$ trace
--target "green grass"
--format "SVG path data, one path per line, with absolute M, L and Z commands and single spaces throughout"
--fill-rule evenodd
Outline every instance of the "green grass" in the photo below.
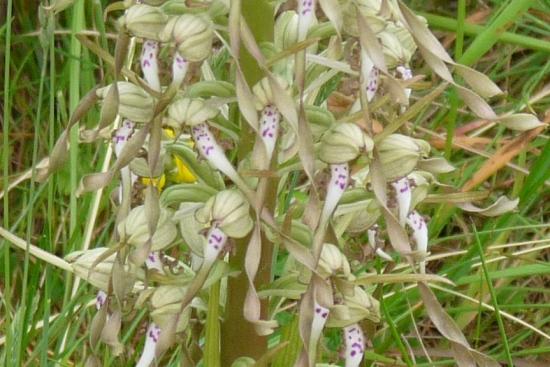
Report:
M 508 168 L 501 170 L 482 186 L 494 194 L 504 193 L 521 199 L 518 212 L 492 219 L 471 216 L 447 206 L 429 205 L 424 210 L 431 215 L 431 253 L 437 255 L 461 250 L 465 252 L 428 262 L 429 272 L 445 275 L 458 286 L 451 290 L 469 298 L 461 297 L 440 287 L 433 289 L 445 308 L 457 322 L 473 346 L 508 364 L 514 359 L 549 363 L 550 341 L 537 331 L 547 332 L 550 324 L 550 308 L 548 248 L 518 256 L 514 253 L 531 245 L 490 249 L 494 246 L 550 238 L 550 186 L 550 138 L 546 130 L 530 143 L 529 149 L 511 162 L 529 171 L 527 175 Z M 113 31 L 111 23 L 104 23 L 102 14 L 107 2 L 77 0 L 74 6 L 57 15 L 49 14 L 40 23 L 35 2 L 7 0 L 5 22 L 0 27 L 4 77 L 2 95 L 2 190 L 47 155 L 82 95 L 98 82 L 104 65 L 70 35 L 83 29 L 99 31 L 98 43 L 113 50 L 115 44 L 105 36 Z M 89 305 L 95 290 L 84 282 L 14 246 L 0 237 L 0 365 L 81 366 L 89 352 L 86 331 L 95 312 Z M 521 109 L 534 112 L 542 119 L 550 107 L 550 94 L 533 100 L 549 82 L 550 28 L 542 12 L 549 7 L 542 1 L 488 1 L 495 15 L 482 24 L 469 24 L 463 19 L 478 10 L 476 2 L 461 0 L 456 2 L 459 13 L 449 10 L 448 1 L 412 2 L 416 9 L 422 11 L 440 36 L 455 35 L 456 41 L 447 48 L 453 56 L 489 74 L 508 93 L 491 101 L 497 110 Z M 26 241 L 60 257 L 83 246 L 108 245 L 113 228 L 107 192 L 76 198 L 75 190 L 82 174 L 101 170 L 108 158 L 106 145 L 78 146 L 76 126 L 72 133 L 68 165 L 44 184 L 25 179 L 2 197 L 2 227 Z M 382 361 L 384 357 L 417 366 L 454 365 L 449 356 L 438 356 L 437 351 L 445 346 L 419 304 L 420 298 L 415 286 L 382 285 L 384 321 L 372 338 L 372 355 Z M 451 91 L 437 99 L 445 108 L 430 106 L 414 124 L 439 133 L 452 132 L 475 119 L 464 111 L 455 94 Z M 444 176 L 444 183 L 459 187 L 470 179 L 487 158 L 451 146 L 450 138 L 441 152 L 450 157 L 458 170 Z M 144 312 L 125 319 L 122 340 L 129 345 L 140 348 L 145 316 Z M 479 150 L 492 154 L 507 139 L 517 135 L 498 127 L 479 134 L 491 140 Z M 107 351 L 101 358 L 112 366 L 132 366 L 133 359 L 116 359 Z M 297 341 L 297 323 L 293 318 L 280 338 Z M 413 322 L 424 339 L 423 343 L 433 362 L 428 362 L 416 337 Z M 209 319 L 209 336 L 213 339 L 220 331 L 216 319 Z M 334 359 L 337 352 L 329 339 L 322 354 Z M 93 123 L 98 114 L 95 110 L 82 124 Z M 517 13 L 530 5 L 542 11 Z M 532 327 L 527 327 L 505 315 L 512 315 Z M 215 309 L 216 296 L 208 306 Z M 506 24 L 506 32 L 497 33 Z

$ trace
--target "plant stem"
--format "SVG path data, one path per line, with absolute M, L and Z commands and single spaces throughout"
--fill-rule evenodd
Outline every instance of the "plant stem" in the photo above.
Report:
M 2 186 L 5 193 L 3 200 L 3 209 L 2 213 L 3 219 L 3 226 L 9 228 L 9 197 L 8 188 L 9 184 L 10 154 L 10 146 L 9 135 L 11 115 L 11 99 L 10 84 L 11 56 L 12 4 L 12 0 L 7 0 L 6 22 L 5 37 L 4 57 L 3 114 L 2 122 L 3 138 L 2 147 L 3 175 Z M 4 249 L 3 253 L 4 261 L 4 285 L 3 296 L 5 297 L 4 302 L 6 308 L 4 311 L 5 317 L 4 324 L 11 325 L 11 291 L 10 250 L 8 244 L 4 241 L 0 242 Z M 10 344 L 12 335 L 8 328 L 5 328 L 7 344 L 6 350 L 9 351 Z M 4 364 L 9 365 L 8 361 L 9 353 L 4 353 L 5 357 Z
M 245 256 L 250 237 L 248 236 L 243 239 L 236 241 L 236 254 L 230 258 L 230 267 L 241 270 L 240 276 L 228 278 L 225 318 L 222 328 L 221 355 L 221 365 L 230 367 L 234 360 L 241 356 L 248 356 L 258 360 L 267 350 L 267 338 L 258 336 L 252 324 L 244 319 L 243 310 L 245 297 L 249 286 L 247 276 L 244 270 Z M 242 0 L 242 16 L 249 26 L 258 43 L 272 41 L 274 25 L 272 5 L 266 0 Z M 256 60 L 241 46 L 240 55 L 241 66 L 247 83 L 251 86 L 262 78 L 263 74 Z M 271 271 L 271 261 L 273 246 L 262 234 L 262 255 L 258 274 L 256 280 L 257 287 L 270 281 Z M 254 132 L 249 128 L 247 122 L 241 121 L 241 129 L 238 156 L 240 160 L 248 155 L 252 149 L 255 138 Z M 268 196 L 270 203 L 265 204 L 271 211 L 274 205 L 275 195 L 271 195 L 272 190 L 268 187 Z M 262 317 L 267 313 L 267 302 L 262 301 Z M 274 186 L 271 181 L 269 186 Z

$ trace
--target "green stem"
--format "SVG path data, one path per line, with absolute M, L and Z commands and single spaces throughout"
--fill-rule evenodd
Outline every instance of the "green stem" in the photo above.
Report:
M 3 226 L 9 229 L 9 197 L 8 188 L 9 184 L 10 154 L 10 146 L 9 135 L 11 115 L 11 99 L 10 84 L 11 56 L 12 4 L 12 0 L 7 1 L 6 23 L 4 53 L 4 78 L 3 93 L 4 97 L 3 104 L 3 119 L 2 123 L 3 133 L 2 151 L 3 171 L 3 182 L 2 186 L 5 193 L 3 200 Z M 12 276 L 10 267 L 10 252 L 8 244 L 3 240 L 0 243 L 4 248 L 3 254 L 4 260 L 4 290 L 5 318 L 4 323 L 10 326 L 11 320 L 11 284 L 10 277 Z M 6 346 L 10 346 L 12 336 L 7 327 L 6 330 Z M 4 353 L 5 358 L 4 363 L 8 365 L 8 361 L 9 353 Z
M 229 367 L 236 358 L 243 356 L 248 356 L 258 360 L 267 350 L 267 338 L 257 335 L 252 324 L 244 319 L 243 307 L 248 287 L 248 280 L 244 269 L 245 257 L 248 243 L 250 238 L 248 236 L 236 242 L 236 254 L 230 258 L 230 267 L 241 270 L 240 276 L 228 278 L 225 318 L 222 328 L 221 357 L 221 365 Z M 242 16 L 249 26 L 258 43 L 269 41 L 273 40 L 274 21 L 272 7 L 268 0 L 242 0 Z M 270 281 L 273 246 L 262 234 L 262 253 L 259 271 L 256 278 L 256 285 L 260 286 Z M 239 55 L 242 69 L 247 82 L 251 87 L 264 76 L 257 62 L 242 46 Z M 254 132 L 242 120 L 238 156 L 240 160 L 249 154 L 252 149 L 255 138 Z M 272 187 L 277 185 L 270 182 L 267 197 L 271 201 L 265 204 L 268 209 L 272 210 L 275 198 Z M 267 314 L 267 302 L 262 300 L 262 317 Z

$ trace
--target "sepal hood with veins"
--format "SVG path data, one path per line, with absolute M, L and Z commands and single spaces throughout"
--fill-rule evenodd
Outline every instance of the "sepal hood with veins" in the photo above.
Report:
M 196 217 L 198 221 L 210 226 L 215 227 L 224 232 L 224 234 L 232 238 L 241 238 L 247 235 L 252 228 L 253 224 L 250 214 L 250 206 L 248 202 L 238 190 L 225 190 L 218 193 L 207 201 L 203 207 L 196 212 Z
M 400 134 L 390 134 L 378 143 L 377 146 L 382 166 L 384 168 L 383 172 L 387 180 L 393 180 L 408 175 L 416 166 L 420 158 L 427 156 L 431 149 L 429 143 L 423 140 L 413 138 Z
M 263 110 L 267 106 L 274 104 L 274 98 L 270 80 L 267 77 L 262 79 L 257 83 L 253 86 L 252 91 L 254 95 L 255 99 L 255 106 L 257 110 Z M 289 87 L 287 83 L 279 77 L 275 77 L 276 81 L 282 89 L 286 91 Z
M 326 278 L 338 275 L 339 273 L 350 279 L 353 278 L 348 260 L 338 247 L 334 245 L 329 243 L 325 243 L 322 249 L 318 266 L 318 271 L 320 275 Z
M 190 62 L 197 62 L 202 61 L 208 57 L 211 51 L 214 33 L 210 22 L 201 16 L 192 14 L 183 14 L 183 15 L 172 17 L 170 19 L 160 34 L 160 40 L 163 42 L 175 42 L 178 53 Z
M 153 117 L 155 100 L 146 91 L 132 83 L 128 82 L 118 82 L 117 84 L 119 92 L 119 115 L 132 121 L 142 123 L 149 122 Z M 109 89 L 113 86 L 111 85 L 101 88 L 96 91 L 97 96 L 101 99 L 109 96 Z
M 376 322 L 380 322 L 380 308 L 379 301 L 372 296 L 359 286 L 354 286 L 352 294 L 343 294 L 343 304 L 336 304 L 331 307 L 331 311 L 329 319 L 327 322 L 327 327 L 344 327 L 362 320 L 367 319 Z
M 218 110 L 207 104 L 205 100 L 198 98 L 183 98 L 177 100 L 170 105 L 168 109 L 168 114 L 171 119 L 182 125 L 195 126 L 213 118 L 220 112 Z
M 126 27 L 133 36 L 139 37 L 152 40 L 159 40 L 159 34 L 164 28 L 168 19 L 168 17 L 163 13 L 161 9 L 153 6 L 142 4 L 136 4 L 129 8 L 121 19 L 121 23 Z
M 145 206 L 141 205 L 132 209 L 128 215 L 118 226 L 118 232 L 122 241 L 137 247 L 145 245 L 150 237 L 147 218 L 145 211 Z M 161 208 L 157 226 L 151 240 L 151 251 L 156 251 L 161 250 L 171 245 L 174 241 L 177 235 L 177 225 L 172 221 L 173 213 L 170 209 Z
M 337 164 L 346 163 L 358 157 L 363 152 L 371 153 L 374 144 L 371 138 L 364 133 L 358 125 L 351 123 L 340 123 L 323 135 L 319 152 L 320 159 L 329 164 Z

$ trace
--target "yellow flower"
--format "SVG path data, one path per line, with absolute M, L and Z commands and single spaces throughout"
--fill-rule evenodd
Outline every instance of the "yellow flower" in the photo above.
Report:
M 175 173 L 173 177 L 173 180 L 179 183 L 192 183 L 196 182 L 196 178 L 190 170 L 180 158 L 174 155 L 174 159 L 176 166 L 177 171 Z
M 141 178 L 141 182 L 146 186 L 150 186 L 151 184 L 156 187 L 159 191 L 159 192 L 162 191 L 163 187 L 164 187 L 166 182 L 166 178 L 164 174 L 163 174 L 158 178 L 152 178 L 143 177 Z
M 197 181 L 197 179 L 191 171 L 179 157 L 173 154 L 173 160 L 176 166 L 176 167 L 169 176 L 171 180 L 177 183 L 193 183 Z M 176 139 L 176 134 L 173 128 L 164 128 L 163 130 L 165 135 L 168 139 L 172 140 Z M 189 145 L 194 145 L 190 141 Z

